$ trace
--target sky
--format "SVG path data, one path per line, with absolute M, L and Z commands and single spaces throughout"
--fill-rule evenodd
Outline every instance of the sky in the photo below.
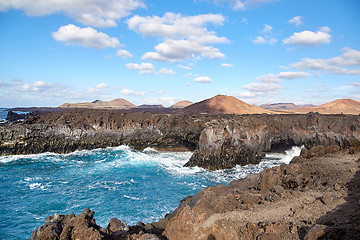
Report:
M 343 98 L 350 98 L 360 102 L 360 1 L 356 0 L 184 0 L 77 0 L 0 0 L 0 107 L 28 107 L 32 106 L 55 107 L 64 103 L 87 102 L 98 99 L 107 101 L 122 97 L 136 105 L 147 104 L 162 104 L 167 107 L 181 100 L 196 102 L 221 94 L 233 96 L 248 103 L 258 105 L 266 103 L 286 102 L 317 105 Z

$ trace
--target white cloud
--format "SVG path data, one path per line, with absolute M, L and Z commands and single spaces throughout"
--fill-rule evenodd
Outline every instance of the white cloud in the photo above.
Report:
M 307 77 L 311 75 L 310 73 L 302 72 L 282 72 L 278 74 L 277 77 L 283 79 L 296 79 L 303 78 Z
M 103 83 L 99 83 L 101 84 L 98 84 L 94 87 L 98 89 L 108 88 L 109 86 L 110 85 Z
M 264 28 L 262 30 L 262 34 L 263 32 L 264 36 L 257 36 L 251 40 L 255 44 L 266 44 L 273 45 L 279 41 L 276 38 L 272 37 L 272 33 L 273 27 L 267 24 L 264 24 Z
M 291 36 L 283 40 L 283 43 L 291 45 L 306 46 L 315 46 L 323 44 L 330 43 L 331 35 L 329 34 L 330 30 L 330 28 L 326 26 L 325 27 L 321 27 L 319 31 L 315 32 L 310 31 L 296 32 Z
M 119 49 L 116 54 L 118 56 L 124 58 L 133 58 L 133 55 L 129 52 L 127 50 Z
M 258 44 L 266 44 L 267 43 L 267 39 L 266 41 L 265 38 L 261 36 L 256 36 L 255 39 L 252 40 L 253 43 Z
M 160 104 L 166 106 L 170 106 L 174 104 L 178 101 L 178 99 L 174 97 L 162 97 L 160 98 L 144 99 L 144 103 L 147 104 Z
M 193 80 L 194 82 L 205 83 L 210 83 L 214 81 L 209 77 L 205 76 L 206 77 L 198 77 Z
M 140 74 L 149 74 L 153 72 L 154 72 L 155 69 L 153 64 L 151 63 L 143 63 L 139 64 L 133 63 L 129 63 L 125 65 L 125 67 L 131 70 L 136 70 L 140 72 Z
M 210 31 L 206 28 L 211 24 L 216 25 L 222 25 L 225 19 L 221 14 L 207 14 L 192 16 L 184 16 L 180 14 L 170 13 L 168 12 L 162 17 L 155 16 L 149 17 L 134 16 L 128 20 L 128 25 L 130 29 L 149 37 L 159 37 L 163 39 L 163 41 L 154 47 L 156 52 L 147 52 L 142 57 L 143 60 L 152 60 L 168 62 L 175 62 L 188 59 L 192 59 L 202 57 L 213 59 L 224 58 L 225 56 L 219 49 L 214 47 L 213 45 L 219 43 L 225 43 L 230 42 L 224 37 L 218 37 L 214 31 Z
M 109 48 L 116 48 L 120 47 L 120 42 L 115 38 L 110 38 L 107 34 L 97 31 L 91 27 L 83 28 L 78 27 L 72 24 L 60 27 L 57 32 L 53 32 L 52 35 L 55 40 L 62 42 L 68 45 L 77 45 L 92 48 L 98 49 Z
M 178 67 L 186 70 L 192 70 L 192 69 L 189 65 L 187 66 L 181 65 L 177 65 Z
M 117 26 L 116 21 L 129 15 L 134 10 L 138 8 L 146 8 L 142 0 L 80 0 L 76 1 L 72 0 L 40 0 L 36 1 L 22 0 L 17 0 L 13 1 L 9 0 L 4 1 L 0 1 L 0 11 L 6 11 L 9 9 L 14 9 L 23 10 L 27 15 L 34 16 L 41 16 L 58 13 L 63 13 L 67 16 L 87 26 L 102 27 L 112 27 Z
M 296 16 L 292 18 L 287 22 L 292 23 L 297 27 L 301 26 L 303 24 L 302 19 L 302 17 L 300 16 Z
M 265 75 L 263 75 L 259 77 L 256 78 L 255 81 L 266 83 L 280 83 L 282 80 L 277 76 L 271 73 Z
M 354 50 L 347 47 L 342 49 L 343 52 L 342 55 L 333 58 L 325 59 L 320 59 L 304 58 L 299 62 L 290 65 L 292 68 L 300 70 L 305 70 L 322 71 L 337 74 L 360 75 L 360 68 L 347 68 L 352 67 L 360 66 L 360 51 Z
M 143 91 L 138 92 L 128 89 L 122 89 L 121 91 L 122 95 L 125 95 L 130 96 L 128 95 L 137 96 L 143 96 L 147 94 L 147 92 Z
M 262 4 L 275 1 L 277 0 L 214 0 L 212 1 L 216 4 L 227 4 L 234 10 L 245 10 L 252 7 L 255 7 Z
M 271 34 L 272 32 L 272 28 L 273 30 L 272 26 L 265 24 L 263 30 L 261 31 L 265 34 Z
M 235 65 L 227 63 L 222 63 L 221 66 L 224 67 L 228 67 L 226 68 L 230 67 L 234 67 Z
M 163 68 L 161 69 L 160 69 L 159 73 L 170 75 L 168 74 L 175 74 L 175 72 L 171 69 Z

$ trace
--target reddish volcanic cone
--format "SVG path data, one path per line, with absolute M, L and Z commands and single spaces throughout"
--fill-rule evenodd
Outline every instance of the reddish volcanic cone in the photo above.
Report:
M 215 96 L 215 97 L 198 102 L 191 105 L 182 109 L 181 112 L 194 113 L 223 114 L 256 114 L 269 113 L 273 113 L 272 111 L 261 108 L 260 107 L 248 104 L 234 97 L 230 96 L 220 95 Z

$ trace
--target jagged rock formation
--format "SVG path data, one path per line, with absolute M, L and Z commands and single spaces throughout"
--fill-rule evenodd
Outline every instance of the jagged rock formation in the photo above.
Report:
M 348 115 L 323 115 L 319 114 L 293 115 L 200 115 L 178 114 L 157 114 L 146 112 L 128 112 L 101 110 L 75 109 L 50 113 L 28 118 L 25 123 L 0 125 L 0 155 L 17 154 L 25 154 L 47 152 L 68 153 L 76 150 L 123 145 L 128 145 L 138 149 L 143 149 L 147 147 L 172 148 L 176 147 L 186 148 L 194 152 L 186 166 L 198 166 L 209 169 L 218 169 L 231 168 L 238 164 L 242 165 L 258 162 L 263 153 L 279 146 L 303 145 L 310 147 L 321 144 L 325 146 L 334 145 L 343 146 L 349 141 L 360 139 L 360 116 Z
M 246 103 L 234 97 L 230 96 L 220 95 L 216 96 L 193 104 L 182 109 L 181 108 L 181 112 L 192 113 L 196 113 L 201 114 L 199 113 L 216 114 L 255 114 L 270 113 L 274 113 L 274 112 L 252 105 Z
M 46 239 L 165 239 L 173 240 L 196 239 L 238 240 L 245 239 L 360 239 L 360 206 L 358 202 L 360 197 L 360 142 L 347 143 L 342 149 L 338 146 L 320 146 L 310 149 L 303 149 L 299 157 L 295 157 L 289 165 L 283 164 L 278 167 L 267 169 L 260 173 L 249 175 L 243 179 L 233 181 L 227 186 L 221 185 L 209 187 L 197 193 L 182 200 L 178 208 L 158 222 L 147 224 L 139 223 L 135 226 L 127 226 L 124 222 L 117 219 L 111 219 L 107 229 L 102 229 L 96 225 L 93 219 L 93 212 L 87 209 L 76 218 L 74 214 L 66 215 L 55 215 L 46 219 L 45 224 L 34 231 L 31 240 Z
M 222 118 L 218 120 L 213 120 L 206 123 L 205 128 L 201 131 L 198 146 L 190 160 L 185 166 L 199 166 L 213 170 L 227 168 L 234 168 L 237 164 L 242 165 L 250 163 L 257 163 L 264 153 L 278 146 L 285 146 L 304 145 L 308 147 L 312 147 L 318 145 L 323 145 L 327 146 L 332 145 L 344 146 L 348 140 L 356 139 L 360 139 L 360 118 L 357 116 L 333 115 L 307 114 L 309 115 L 253 115 Z
M 82 213 L 77 216 L 73 213 L 66 215 L 55 214 L 45 219 L 45 223 L 34 231 L 30 239 L 30 240 L 65 239 L 107 240 L 105 239 L 114 240 L 154 240 L 163 239 L 165 238 L 160 236 L 163 231 L 156 228 L 150 224 L 139 223 L 138 225 L 130 227 L 124 222 L 115 218 L 111 219 L 106 229 L 104 229 L 97 225 L 93 217 L 95 212 L 87 208 Z

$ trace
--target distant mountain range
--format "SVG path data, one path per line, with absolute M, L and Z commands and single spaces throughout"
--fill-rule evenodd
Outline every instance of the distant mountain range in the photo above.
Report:
M 136 105 L 135 105 L 124 99 L 120 98 L 114 100 L 105 102 L 107 101 L 96 100 L 92 102 L 78 103 L 65 103 L 62 105 L 58 107 L 62 108 L 81 108 L 100 109 L 127 109 L 136 108 Z
M 149 111 L 161 113 L 172 113 L 179 112 L 205 114 L 260 114 L 264 113 L 271 114 L 301 113 L 316 112 L 323 114 L 360 114 L 360 102 L 349 99 L 341 99 L 328 103 L 319 106 L 315 106 L 310 104 L 306 105 L 296 105 L 292 103 L 284 103 L 264 104 L 260 106 L 250 105 L 232 96 L 218 95 L 217 96 L 195 103 L 188 101 L 181 101 L 167 108 L 162 105 L 143 105 L 137 106 L 124 99 L 119 98 L 111 101 L 107 101 L 96 100 L 92 102 L 80 103 L 66 103 L 60 106 L 60 108 L 79 108 L 102 109 L 118 109 L 136 111 Z
M 270 104 L 263 104 L 259 106 L 262 108 L 272 110 L 289 110 L 298 108 L 311 107 L 315 107 L 315 105 L 310 104 L 300 105 L 296 105 L 293 103 L 274 103 Z

